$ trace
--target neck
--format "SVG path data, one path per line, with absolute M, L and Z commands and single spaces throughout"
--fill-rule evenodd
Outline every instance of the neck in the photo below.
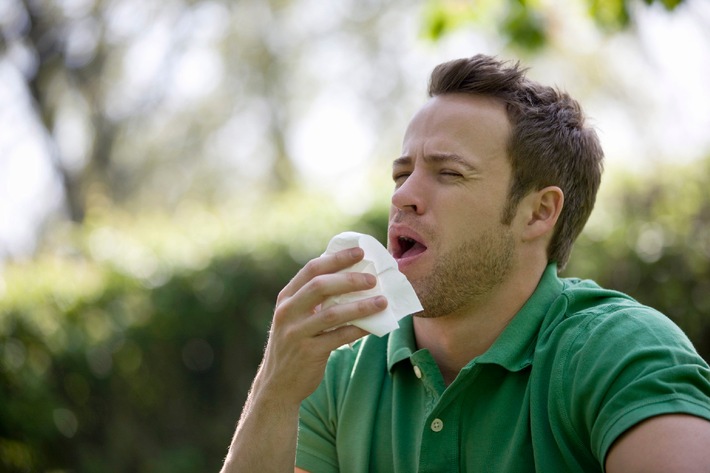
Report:
M 483 298 L 474 301 L 455 313 L 433 318 L 421 317 L 414 317 L 414 329 L 418 348 L 428 348 L 437 363 L 446 384 L 450 384 L 469 361 L 487 351 L 533 293 L 545 269 L 545 265 L 526 272 L 519 272 Z

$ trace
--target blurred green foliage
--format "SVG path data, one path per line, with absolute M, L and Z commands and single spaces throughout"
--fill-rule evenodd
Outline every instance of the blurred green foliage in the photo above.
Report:
M 96 216 L 64 237 L 63 252 L 48 253 L 28 263 L 8 265 L 0 287 L 4 296 L 0 305 L 0 470 L 11 472 L 58 471 L 97 472 L 189 472 L 218 470 L 263 349 L 276 295 L 307 259 L 319 253 L 334 233 L 350 229 L 369 233 L 384 241 L 386 232 L 386 207 L 378 207 L 362 217 L 338 217 L 323 203 L 304 206 L 294 197 L 268 210 L 214 214 L 196 207 L 173 216 L 174 220 L 152 216 L 148 223 L 119 216 Z M 607 182 L 592 222 L 579 241 L 565 275 L 594 278 L 603 285 L 621 290 L 667 313 L 686 331 L 707 360 L 710 354 L 710 203 L 706 196 L 709 161 L 691 166 L 672 166 L 652 176 L 628 176 Z
M 613 31 L 628 27 L 631 21 L 630 9 L 634 6 L 635 1 L 625 0 L 588 0 L 588 5 L 589 11 L 592 17 L 599 26 L 607 30 Z M 662 5 L 665 10 L 672 11 L 684 1 L 682 0 L 644 0 L 644 3 L 649 6 L 656 4 Z
M 353 229 L 383 237 L 385 217 L 382 213 L 337 219 L 322 198 L 316 205 L 306 195 L 269 205 L 271 210 L 231 211 L 219 216 L 195 207 L 173 217 L 136 217 L 134 222 L 119 214 L 96 216 L 57 243 L 60 253 L 44 253 L 31 262 L 8 265 L 0 286 L 0 472 L 63 471 L 173 473 L 218 470 L 262 353 L 276 295 L 307 259 L 321 251 L 334 232 Z M 205 253 L 204 242 L 208 242 L 209 254 Z
M 548 44 L 549 38 L 557 27 L 557 21 L 550 15 L 554 8 L 554 4 L 532 0 L 507 0 L 502 2 L 489 0 L 472 1 L 464 0 L 429 0 L 425 5 L 423 17 L 423 34 L 426 38 L 436 41 L 455 30 L 475 24 L 479 25 L 492 24 L 497 26 L 497 30 L 506 41 L 509 47 L 522 52 L 538 52 Z M 637 3 L 633 0 L 585 0 L 586 11 L 600 29 L 607 32 L 616 32 L 630 27 L 633 16 L 631 12 Z M 666 11 L 672 11 L 685 0 L 644 0 L 645 6 L 662 5 Z

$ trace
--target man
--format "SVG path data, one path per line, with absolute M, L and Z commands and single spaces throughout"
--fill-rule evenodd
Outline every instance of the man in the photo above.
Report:
M 592 282 L 558 278 L 557 271 L 565 266 L 573 244 L 592 210 L 601 175 L 602 153 L 595 132 L 586 126 L 579 105 L 566 94 L 527 79 L 520 67 L 480 55 L 439 65 L 431 74 L 430 99 L 411 121 L 404 138 L 402 155 L 393 164 L 394 189 L 389 224 L 389 250 L 417 292 L 425 310 L 401 321 L 401 327 L 382 339 L 345 323 L 380 311 L 388 303 L 382 296 L 321 310 L 320 304 L 330 296 L 373 288 L 374 276 L 340 271 L 363 258 L 356 248 L 310 261 L 279 294 L 267 347 L 222 471 L 304 471 L 403 472 L 427 471 L 554 472 L 710 472 L 710 371 L 684 335 L 664 316 L 622 294 L 600 288 Z

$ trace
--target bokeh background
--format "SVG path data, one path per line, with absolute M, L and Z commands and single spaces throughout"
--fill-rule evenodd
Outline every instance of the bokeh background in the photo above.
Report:
M 710 359 L 710 85 L 710 1 L 697 0 L 0 0 L 0 472 L 217 472 L 263 349 L 276 294 L 305 261 L 322 252 L 331 235 L 346 230 L 366 231 L 384 241 L 391 166 L 409 117 L 424 101 L 428 73 L 440 62 L 481 52 L 523 61 L 532 77 L 566 90 L 583 103 L 607 153 L 606 173 L 595 213 L 576 247 L 565 275 L 592 278 L 662 310 L 684 329 L 704 358 Z

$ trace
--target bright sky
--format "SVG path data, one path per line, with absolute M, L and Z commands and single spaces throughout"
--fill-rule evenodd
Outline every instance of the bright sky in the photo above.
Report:
M 670 16 L 659 7 L 641 11 L 638 29 L 642 48 L 634 47 L 628 39 L 604 40 L 587 25 L 574 23 L 574 16 L 564 11 L 566 1 L 555 5 L 565 22 L 562 28 L 565 40 L 553 51 L 531 63 L 533 77 L 556 84 L 581 100 L 599 131 L 607 156 L 607 172 L 617 168 L 646 169 L 662 159 L 690 161 L 710 154 L 710 31 L 710 1 L 690 0 Z M 52 170 L 50 147 L 41 137 L 38 125 L 31 120 L 31 106 L 21 81 L 22 64 L 30 64 L 21 51 L 11 51 L 14 63 L 0 58 L 0 262 L 5 254 L 23 255 L 32 252 L 38 227 L 46 216 L 57 208 L 61 199 L 61 188 Z M 325 86 L 292 131 L 292 150 L 299 169 L 312 186 L 329 193 L 347 211 L 357 212 L 372 204 L 372 166 L 383 166 L 371 159 L 381 136 L 364 121 L 360 103 L 344 82 Z M 428 74 L 434 65 L 455 57 L 469 56 L 475 51 L 499 53 L 496 41 L 469 33 L 457 33 L 434 46 L 415 41 L 402 60 L 414 85 L 407 107 L 422 103 Z M 209 46 L 211 39 L 206 33 L 195 42 L 169 83 L 173 101 L 198 99 L 214 87 L 222 72 L 220 59 Z M 573 63 L 579 52 L 605 63 L 612 76 L 605 94 L 586 90 L 583 65 Z M 128 54 L 141 55 L 139 63 L 161 65 L 158 60 L 165 45 L 166 28 L 152 28 L 151 33 Z M 76 117 L 67 116 L 64 128 L 58 131 L 59 144 L 64 156 L 78 166 L 82 165 L 80 154 L 71 151 L 84 137 Z M 158 74 L 157 70 L 147 77 L 145 67 L 126 77 L 126 94 Z M 320 52 L 336 75 L 347 66 L 336 62 L 348 59 L 325 46 Z M 405 36 L 416 38 L 419 29 L 414 8 L 398 27 Z M 214 3 L 201 13 L 203 23 L 213 24 L 221 15 Z M 122 101 L 118 99 L 115 110 L 119 115 Z M 391 152 L 399 152 L 394 143 Z
M 48 212 L 54 208 L 61 197 L 61 190 L 53 175 L 48 158 L 48 150 L 37 125 L 28 119 L 31 110 L 18 72 L 4 61 L 0 61 L 0 262 L 5 254 L 26 254 L 33 249 L 37 229 Z

